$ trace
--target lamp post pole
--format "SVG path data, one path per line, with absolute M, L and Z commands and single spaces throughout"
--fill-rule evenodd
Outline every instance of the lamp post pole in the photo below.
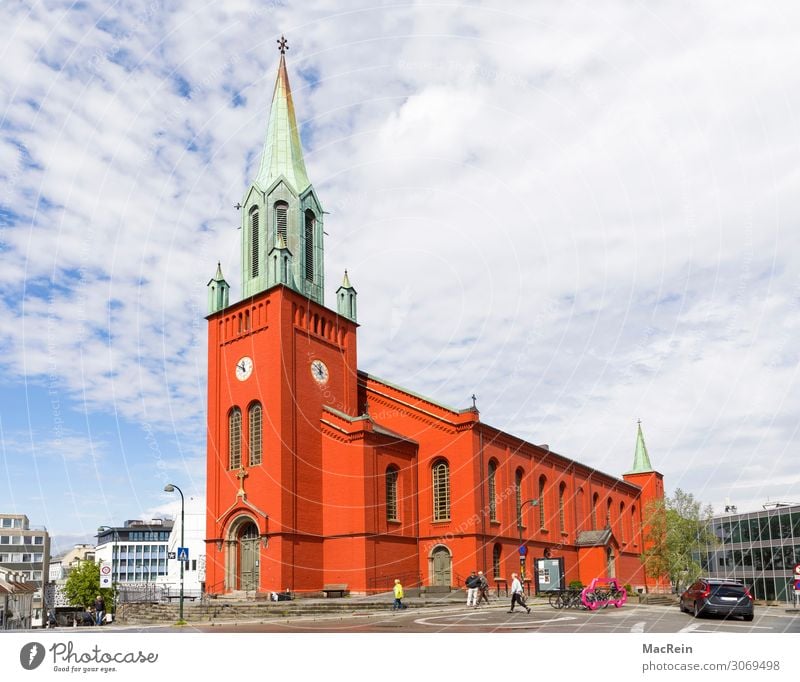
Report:
M 107 526 L 98 526 L 98 532 L 109 530 L 113 531 L 112 554 L 111 566 L 112 568 L 112 610 L 114 623 L 116 623 L 116 581 L 115 576 L 116 572 L 115 565 L 115 556 L 117 552 L 118 531 L 115 528 Z M 116 563 L 118 567 L 119 557 L 116 556 Z
M 536 499 L 531 499 L 523 501 L 519 506 L 518 511 L 519 553 L 520 551 L 520 569 L 521 579 L 524 586 L 525 574 L 525 559 L 527 550 L 523 548 L 523 538 L 522 511 L 525 505 L 538 506 L 540 500 Z
M 168 484 L 164 487 L 164 491 L 171 492 L 178 491 L 181 497 L 181 523 L 180 546 L 182 549 L 184 546 L 184 526 L 185 508 L 184 495 L 179 487 L 173 484 Z M 179 621 L 184 622 L 184 562 L 181 558 L 180 563 L 180 588 L 179 611 Z

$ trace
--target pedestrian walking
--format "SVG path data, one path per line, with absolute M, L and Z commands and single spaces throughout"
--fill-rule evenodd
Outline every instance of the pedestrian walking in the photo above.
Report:
M 394 584 L 394 601 L 393 605 L 392 610 L 397 610 L 404 609 L 407 607 L 401 602 L 404 597 L 404 593 L 402 585 L 400 579 L 395 579 Z
M 95 619 L 96 625 L 101 626 L 103 622 L 105 615 L 105 603 L 103 597 L 98 594 L 94 602 Z
M 472 571 L 470 575 L 465 582 L 467 593 L 467 600 L 466 605 L 468 606 L 477 607 L 477 598 L 480 581 L 475 571 Z
M 482 601 L 485 601 L 488 605 L 489 603 L 488 593 L 489 587 L 488 581 L 481 570 L 478 573 L 479 582 L 478 593 L 478 597 L 477 604 L 480 605 Z
M 518 603 L 530 613 L 531 609 L 525 603 L 523 587 L 516 573 L 512 573 L 512 597 L 510 610 L 507 613 L 513 613 L 516 604 Z

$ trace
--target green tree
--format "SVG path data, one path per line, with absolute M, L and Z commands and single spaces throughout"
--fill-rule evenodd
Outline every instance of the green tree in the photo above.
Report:
M 711 531 L 710 521 L 713 514 L 710 504 L 703 508 L 701 504 L 692 494 L 676 489 L 673 497 L 651 503 L 645 511 L 645 550 L 641 557 L 648 576 L 654 578 L 668 576 L 675 592 L 680 592 L 698 578 L 702 573 L 702 568 L 695 558 L 698 553 L 708 545 L 715 546 L 719 542 Z
M 65 587 L 65 593 L 71 605 L 87 607 L 91 606 L 98 594 L 102 596 L 106 603 L 106 609 L 110 611 L 113 598 L 113 590 L 109 588 L 100 588 L 100 565 L 90 561 L 83 561 L 80 565 L 72 569 L 68 575 Z

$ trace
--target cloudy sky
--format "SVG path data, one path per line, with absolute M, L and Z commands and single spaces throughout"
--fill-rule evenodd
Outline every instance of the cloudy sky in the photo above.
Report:
M 288 66 L 310 177 L 327 211 L 326 271 L 329 302 L 346 267 L 359 294 L 360 368 L 460 408 L 476 393 L 483 420 L 618 476 L 632 464 L 637 419 L 641 419 L 653 464 L 664 473 L 668 491 L 681 486 L 720 511 L 726 500 L 748 511 L 768 501 L 800 502 L 798 463 L 799 204 L 800 56 L 798 3 L 753 4 L 592 2 L 411 4 L 269 1 L 34 2 L 0 4 L 0 445 L 0 511 L 24 513 L 65 541 L 91 535 L 95 528 L 175 507 L 163 484 L 177 482 L 187 494 L 203 494 L 206 284 L 219 262 L 239 299 L 239 216 L 235 209 L 257 167 L 279 55 L 275 43 L 282 32 L 289 40 Z

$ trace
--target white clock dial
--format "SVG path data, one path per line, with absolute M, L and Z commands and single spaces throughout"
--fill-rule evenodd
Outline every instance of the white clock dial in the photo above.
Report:
M 329 372 L 325 363 L 320 360 L 314 360 L 310 365 L 312 376 L 318 383 L 323 384 L 327 382 L 329 377 Z
M 235 369 L 236 376 L 238 380 L 243 381 L 247 380 L 251 375 L 253 368 L 253 360 L 246 356 L 237 361 Z

